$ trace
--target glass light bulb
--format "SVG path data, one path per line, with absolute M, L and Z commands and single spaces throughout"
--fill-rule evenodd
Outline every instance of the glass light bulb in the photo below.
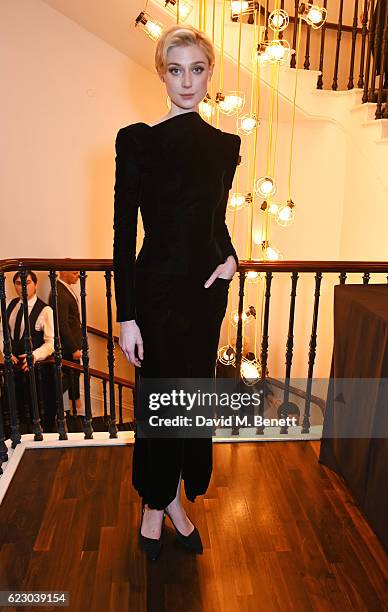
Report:
M 288 14 L 285 10 L 281 9 L 276 9 L 270 13 L 268 20 L 268 24 L 271 29 L 275 31 L 281 31 L 285 30 L 289 23 L 289 18 Z
M 295 207 L 292 201 L 280 207 L 278 212 L 276 221 L 280 225 L 284 227 L 290 225 L 293 220 L 295 216 Z
M 279 251 L 276 249 L 270 246 L 268 246 L 265 250 L 265 254 L 267 259 L 273 261 L 278 260 L 280 257 Z
M 262 65 L 264 65 L 269 62 L 271 58 L 270 57 L 268 52 L 268 48 L 267 47 L 265 51 L 258 54 L 257 59 L 258 57 L 258 62 Z
M 277 61 L 279 61 L 283 59 L 286 51 L 284 47 L 280 43 L 278 44 L 271 44 L 268 48 L 268 55 L 270 59 Z
M 218 360 L 225 365 L 233 365 L 235 361 L 236 355 L 235 349 L 231 346 L 230 345 L 226 345 L 224 346 L 219 348 L 218 353 Z
M 243 358 L 240 371 L 242 377 L 247 384 L 253 384 L 259 380 L 260 376 L 260 369 L 256 359 L 252 361 Z
M 265 199 L 275 194 L 276 190 L 276 186 L 274 180 L 270 177 L 261 177 L 256 183 L 256 192 L 260 195 Z
M 259 277 L 259 273 L 253 270 L 249 270 L 251 271 L 248 271 L 246 276 L 247 280 L 249 280 L 253 281 L 258 279 Z
M 239 131 L 244 132 L 242 133 L 248 134 L 252 133 L 257 126 L 258 126 L 258 122 L 255 114 L 248 114 L 240 117 L 238 121 L 238 127 Z
M 151 39 L 156 41 L 161 35 L 162 31 L 162 27 L 156 23 L 151 21 L 152 20 L 148 20 L 144 27 L 144 29 L 147 34 Z
M 274 202 L 270 202 L 269 206 L 268 207 L 268 212 L 269 214 L 276 215 L 278 212 L 279 208 L 279 204 Z
M 319 7 L 315 6 L 312 6 L 308 12 L 307 17 L 306 17 L 311 23 L 315 24 L 319 23 L 322 19 L 323 18 L 322 11 Z
M 233 209 L 241 209 L 246 203 L 246 199 L 244 194 L 235 192 L 231 195 L 229 203 L 229 208 Z
M 290 219 L 292 212 L 290 208 L 291 207 L 285 206 L 279 212 L 279 218 L 283 220 L 287 220 Z
M 249 11 L 249 4 L 248 0 L 232 0 L 231 5 L 231 10 L 233 15 L 237 15 Z
M 208 120 L 209 120 L 214 113 L 215 112 L 213 106 L 211 102 L 207 102 L 201 101 L 199 104 L 199 111 L 201 116 Z

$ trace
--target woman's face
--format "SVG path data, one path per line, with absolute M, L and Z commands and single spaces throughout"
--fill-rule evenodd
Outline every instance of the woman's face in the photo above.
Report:
M 201 48 L 196 45 L 186 45 L 188 46 L 174 47 L 170 48 L 167 54 L 167 69 L 165 74 L 161 75 L 161 80 L 165 82 L 166 86 L 167 92 L 171 100 L 171 104 L 183 109 L 189 110 L 193 109 L 198 110 L 198 105 L 203 99 L 207 92 L 207 85 L 212 75 L 212 69 L 210 69 L 207 57 Z

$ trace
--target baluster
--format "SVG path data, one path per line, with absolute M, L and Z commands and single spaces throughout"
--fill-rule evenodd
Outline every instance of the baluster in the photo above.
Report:
M 306 46 L 305 53 L 304 70 L 308 70 L 310 66 L 310 61 L 309 57 L 310 49 L 311 27 L 307 27 L 306 36 Z
M 107 381 L 104 379 L 102 379 L 103 395 L 104 418 L 104 423 L 106 423 L 108 417 L 107 404 Z
M 364 88 L 364 76 L 365 52 L 367 32 L 368 14 L 368 0 L 364 0 L 364 4 L 362 20 L 362 35 L 361 33 L 362 38 L 360 58 L 360 70 L 359 79 L 357 85 L 358 88 Z
M 25 332 L 24 333 L 24 346 L 28 368 L 27 376 L 28 376 L 30 395 L 30 399 L 32 411 L 32 419 L 34 438 L 35 441 L 39 441 L 43 440 L 42 430 L 40 422 L 37 395 L 34 360 L 32 354 L 33 350 L 28 309 L 27 280 L 27 272 L 26 268 L 21 268 L 22 297 Z
M 268 331 L 269 325 L 270 301 L 271 293 L 271 284 L 273 276 L 271 272 L 266 272 L 266 284 L 265 301 L 263 323 L 263 330 L 261 348 L 261 354 L 260 358 L 261 366 L 261 376 L 264 381 L 268 373 L 267 372 L 268 351 L 269 341 Z
M 357 33 L 358 15 L 358 0 L 355 1 L 352 30 L 352 44 L 351 49 L 350 70 L 349 79 L 347 89 L 348 87 L 348 91 L 354 87 L 354 82 L 353 78 L 354 72 L 354 67 L 355 53 Z
M 374 32 L 374 37 L 372 49 L 373 49 L 373 57 L 371 77 L 371 81 L 368 98 L 368 101 L 373 103 L 377 102 L 377 95 L 375 89 L 375 84 L 378 67 L 376 59 L 378 54 L 381 49 L 382 38 L 379 25 L 383 16 L 382 13 L 383 6 L 383 2 L 381 1 L 376 4 L 376 10 L 375 8 L 376 15 L 372 17 L 371 27 L 373 28 Z M 372 26 L 374 21 L 374 27 Z
M 365 272 L 363 275 L 363 284 L 365 285 L 369 284 L 370 277 L 370 273 L 369 272 Z
M 2 464 L 8 461 L 8 449 L 5 443 L 5 434 L 3 416 L 4 401 L 5 397 L 4 390 L 4 378 L 3 373 L 4 372 L 0 371 L 0 475 L 3 474 Z
M 267 388 L 267 384 L 266 379 L 268 372 L 267 368 L 268 356 L 269 337 L 268 333 L 269 325 L 270 301 L 271 294 L 272 272 L 266 272 L 266 281 L 265 298 L 263 322 L 263 327 L 261 344 L 260 355 L 260 362 L 261 378 L 260 383 L 262 387 L 262 398 L 259 405 L 258 412 L 259 416 L 264 417 L 264 406 Z M 261 425 L 256 428 L 256 435 L 264 435 L 264 426 Z
M 92 419 L 91 405 L 90 386 L 89 362 L 86 311 L 86 271 L 81 269 L 80 274 L 81 304 L 81 317 L 82 339 L 82 360 L 84 379 L 85 411 L 85 415 L 83 428 L 84 428 L 85 439 L 89 439 L 93 438 Z
M 339 15 L 338 20 L 337 37 L 336 54 L 335 58 L 334 75 L 332 87 L 333 90 L 337 90 L 338 86 L 338 72 L 339 58 L 341 41 L 342 33 L 342 27 L 343 5 L 343 0 L 340 0 Z
M 289 395 L 290 377 L 293 353 L 293 336 L 294 318 L 295 310 L 296 292 L 298 277 L 299 276 L 297 272 L 292 272 L 292 282 L 290 306 L 288 335 L 286 347 L 286 368 L 285 385 L 283 402 L 279 407 L 279 413 L 281 418 L 286 418 L 289 413 Z M 288 429 L 287 424 L 281 427 L 280 434 L 288 434 Z
M 40 419 L 41 423 L 44 423 L 45 412 L 46 408 L 44 402 L 43 388 L 42 369 L 42 365 L 39 361 L 35 366 L 36 377 L 37 381 L 37 400 L 38 402 Z
M 6 308 L 5 276 L 3 270 L 0 273 L 0 292 L 1 314 L 3 334 L 4 375 L 7 398 L 10 414 L 10 437 L 12 441 L 12 447 L 13 449 L 20 443 L 21 437 L 19 430 L 19 423 L 16 402 L 15 383 L 15 379 L 12 358 L 12 350 L 9 327 L 7 317 Z
M 75 380 L 74 369 L 70 367 L 69 372 L 69 387 L 72 391 L 71 408 L 70 412 L 73 416 L 77 416 L 77 410 L 75 396 L 75 390 L 76 384 Z M 70 407 L 70 397 L 69 399 L 69 409 Z
M 284 33 L 284 31 L 280 31 L 279 34 L 279 40 L 283 39 Z M 283 10 L 284 10 L 284 0 L 281 0 L 280 5 L 280 9 Z
M 292 47 L 295 51 L 291 56 L 290 67 L 295 69 L 296 65 L 296 47 L 297 37 L 298 21 L 299 5 L 299 0 L 294 0 L 294 25 L 293 32 Z
M 383 118 L 382 106 L 383 96 L 383 81 L 388 82 L 388 76 L 387 72 L 388 68 L 386 58 L 387 53 L 388 55 L 388 3 L 385 4 L 385 9 L 383 19 L 384 27 L 380 61 L 379 72 L 379 86 L 378 93 L 377 106 L 375 116 L 376 119 L 380 119 Z M 385 101 L 387 102 L 387 97 Z
M 301 433 L 309 434 L 310 428 L 310 408 L 311 400 L 312 378 L 316 354 L 317 338 L 317 331 L 320 295 L 320 289 L 322 278 L 322 272 L 317 272 L 315 276 L 315 283 L 314 306 L 312 328 L 309 346 L 308 367 L 308 372 L 305 403 L 303 421 Z
M 122 386 L 119 382 L 118 386 L 119 396 L 119 425 L 121 425 L 123 424 L 123 420 L 122 401 Z
M 326 24 L 326 20 L 321 29 L 320 55 L 319 69 L 320 73 L 317 80 L 317 89 L 323 89 L 323 74 L 324 58 L 325 38 Z M 327 0 L 324 0 L 323 7 L 326 8 L 327 6 Z
M 343 271 L 342 271 L 339 276 L 340 283 L 341 285 L 345 284 L 347 276 L 347 273 Z
M 117 438 L 116 412 L 115 401 L 114 370 L 114 343 L 113 336 L 112 313 L 112 298 L 111 285 L 112 275 L 111 271 L 106 271 L 105 274 L 107 310 L 107 330 L 108 334 L 107 345 L 107 355 L 109 378 L 109 398 L 110 416 L 108 429 L 110 438 Z
M 236 349 L 235 372 L 235 376 L 238 381 L 241 381 L 241 372 L 242 350 L 242 346 L 243 326 L 242 317 L 244 302 L 244 288 L 246 273 L 240 270 L 239 275 L 239 292 L 238 315 L 237 333 L 236 342 Z
M 363 104 L 364 103 L 368 102 L 369 92 L 370 67 L 371 61 L 374 34 L 372 31 L 372 25 L 374 9 L 374 0 L 371 0 L 370 9 L 369 19 L 368 38 L 368 43 L 366 61 L 365 77 L 364 90 L 362 100 Z
M 62 353 L 59 329 L 57 297 L 57 290 L 56 279 L 57 275 L 55 270 L 50 270 L 49 274 L 51 290 L 51 306 L 53 311 L 54 333 L 54 337 L 55 385 L 56 403 L 57 427 L 60 440 L 68 439 L 67 428 L 64 411 L 63 391 L 62 378 Z

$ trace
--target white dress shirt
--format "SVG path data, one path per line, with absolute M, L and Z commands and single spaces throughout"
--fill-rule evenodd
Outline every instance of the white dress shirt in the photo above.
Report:
M 35 330 L 38 331 L 43 331 L 44 337 L 44 341 L 42 345 L 33 350 L 35 361 L 40 361 L 45 359 L 54 352 L 54 333 L 53 310 L 48 304 L 41 311 L 36 321 Z M 11 332 L 12 339 L 17 315 L 22 300 L 21 298 L 12 311 L 9 318 L 9 325 Z M 29 316 L 37 300 L 36 292 L 28 301 L 28 310 Z M 3 328 L 1 323 L 0 326 L 0 353 L 3 354 Z M 20 337 L 22 337 L 24 330 L 24 316 L 21 321 Z

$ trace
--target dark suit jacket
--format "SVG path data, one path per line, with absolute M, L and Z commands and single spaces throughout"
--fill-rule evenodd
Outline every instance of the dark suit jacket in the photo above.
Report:
M 63 357 L 67 359 L 71 357 L 72 353 L 81 348 L 82 344 L 82 337 L 81 324 L 77 302 L 73 295 L 62 282 L 57 282 L 57 300 L 58 314 L 59 330 L 61 341 Z M 53 306 L 52 294 L 50 292 L 49 301 L 50 305 Z

